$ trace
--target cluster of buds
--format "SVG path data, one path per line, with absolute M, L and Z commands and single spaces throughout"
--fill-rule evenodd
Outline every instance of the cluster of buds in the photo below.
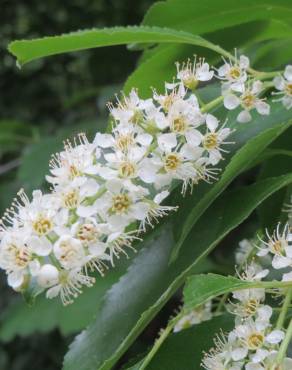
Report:
M 215 347 L 205 354 L 202 365 L 207 370 L 283 370 L 292 369 L 292 358 L 286 357 L 286 343 L 283 348 L 284 339 L 291 340 L 291 334 L 284 329 L 284 321 L 290 302 L 291 296 L 286 289 L 275 289 L 271 292 L 276 293 L 277 303 L 281 297 L 286 297 L 281 308 L 266 303 L 266 290 L 261 287 L 239 290 L 232 293 L 232 301 L 228 304 L 229 312 L 235 315 L 235 328 L 227 335 L 221 334 L 214 339 Z M 259 238 L 256 243 L 246 240 L 242 241 L 236 255 L 236 262 L 241 266 L 245 266 L 243 273 L 238 273 L 240 278 L 245 281 L 256 282 L 260 281 L 271 273 L 275 274 L 275 269 L 283 282 L 292 281 L 292 233 L 288 223 L 283 226 L 279 225 L 271 235 L 266 231 L 266 238 Z M 276 323 L 272 316 L 275 309 L 281 312 Z

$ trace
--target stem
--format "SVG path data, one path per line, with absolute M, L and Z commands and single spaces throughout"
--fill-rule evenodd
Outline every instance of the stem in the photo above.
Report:
M 278 71 L 266 72 L 262 72 L 258 71 L 254 74 L 256 75 L 257 79 L 261 80 L 268 79 L 275 77 L 283 73 L 283 71 Z
M 183 312 L 181 311 L 176 317 L 169 321 L 169 322 L 167 326 L 162 332 L 158 339 L 155 342 L 149 353 L 147 355 L 140 366 L 139 365 L 139 370 L 145 370 L 148 365 L 157 352 L 168 336 L 172 331 L 177 322 L 183 317 Z
M 205 105 L 202 107 L 201 111 L 204 113 L 212 109 L 222 103 L 224 98 L 223 96 L 220 96 L 218 97 Z
M 288 309 L 292 298 L 292 288 L 289 288 L 287 292 L 283 305 L 277 321 L 276 328 L 280 330 L 283 327 Z
M 280 347 L 274 364 L 273 365 L 273 369 L 276 369 L 281 365 L 284 358 L 286 354 L 290 341 L 292 337 L 292 319 L 291 319 L 288 327 L 286 333 L 285 337 Z

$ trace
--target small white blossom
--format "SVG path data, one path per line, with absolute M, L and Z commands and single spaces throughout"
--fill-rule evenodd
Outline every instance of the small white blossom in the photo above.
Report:
M 223 92 L 230 89 L 237 92 L 244 92 L 244 84 L 247 79 L 247 70 L 249 67 L 250 61 L 249 63 L 249 58 L 243 55 L 240 56 L 238 60 L 237 55 L 235 52 L 235 62 L 231 61 L 232 60 L 226 61 L 224 58 L 224 64 L 218 69 L 218 73 L 217 77 L 223 81 L 222 86 Z
M 276 76 L 274 79 L 274 84 L 277 90 L 279 90 L 280 91 L 274 93 L 274 95 L 279 95 L 280 97 L 275 101 L 281 101 L 286 108 L 288 109 L 292 108 L 292 65 L 287 65 L 284 72 L 283 76 Z
M 270 106 L 266 103 L 264 99 L 259 98 L 259 94 L 263 91 L 263 85 L 261 81 L 258 80 L 253 82 L 251 87 L 243 85 L 242 91 L 242 95 L 238 96 L 234 93 L 227 91 L 224 95 L 224 107 L 230 110 L 236 109 L 239 105 L 244 109 L 237 115 L 237 121 L 241 123 L 245 123 L 251 121 L 252 118 L 250 112 L 251 110 L 256 109 L 257 112 L 262 115 L 270 115 Z

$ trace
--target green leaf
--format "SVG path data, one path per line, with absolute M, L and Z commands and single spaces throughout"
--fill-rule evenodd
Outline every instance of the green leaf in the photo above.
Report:
M 176 72 L 175 63 L 189 59 L 194 54 L 205 58 L 211 64 L 215 64 L 222 58 L 210 50 L 204 49 L 200 46 L 186 45 L 167 45 L 163 44 L 149 50 L 145 50 L 140 62 L 135 71 L 130 75 L 125 84 L 124 90 L 127 94 L 133 87 L 138 88 L 140 96 L 145 98 L 151 96 L 151 88 L 155 88 L 160 92 L 164 92 L 164 81 L 171 81 Z M 221 45 L 226 50 L 238 49 L 252 40 L 259 38 L 260 31 L 266 27 L 266 22 L 258 21 L 223 29 L 211 34 L 207 34 L 206 38 L 213 43 Z M 194 33 L 193 28 L 182 26 L 182 30 Z M 270 35 L 266 35 L 269 39 L 274 38 Z M 265 39 L 264 34 L 261 39 Z
M 153 5 L 147 13 L 143 21 L 143 25 L 156 26 L 161 26 L 187 30 L 196 34 L 203 34 L 239 24 L 257 20 L 269 20 L 274 24 L 273 32 L 275 33 L 278 28 L 281 32 L 281 36 L 283 36 L 283 30 L 286 30 L 286 34 L 290 37 L 291 27 L 292 5 L 290 0 L 256 0 L 223 0 L 220 1 L 208 0 L 203 1 L 205 2 L 184 0 L 170 0 L 163 2 L 159 2 Z
M 156 355 L 152 360 L 147 367 L 147 370 L 195 370 L 202 369 L 200 366 L 204 352 L 214 346 L 213 340 L 216 334 L 219 334 L 221 331 L 226 332 L 230 331 L 234 327 L 233 317 L 230 315 L 222 315 L 205 322 L 169 336 L 158 351 Z M 140 362 L 135 365 L 126 370 L 139 370 L 139 365 L 142 363 Z
M 47 332 L 55 328 L 59 329 L 63 335 L 75 333 L 83 329 L 94 320 L 96 311 L 100 303 L 100 298 L 106 291 L 116 280 L 123 270 L 126 260 L 119 260 L 115 268 L 108 272 L 106 278 L 97 277 L 97 283 L 90 289 L 85 289 L 83 293 L 75 300 L 74 304 L 64 307 L 58 299 L 48 300 L 44 295 L 37 298 L 33 306 L 28 306 L 23 300 L 19 299 L 14 301 L 1 313 L 0 340 L 5 342 L 10 341 L 17 335 L 23 337 L 25 337 L 35 332 Z
M 173 231 L 176 226 L 173 219 L 169 218 L 169 222 L 157 229 L 138 245 L 142 247 L 135 259 L 131 261 L 128 270 L 124 272 L 119 281 L 111 287 L 103 298 L 102 303 L 97 311 L 95 322 L 79 335 L 71 346 L 65 358 L 63 370 L 106 370 L 111 369 L 117 361 L 139 334 L 173 294 L 184 282 L 190 272 L 218 243 L 226 235 L 246 218 L 266 198 L 274 192 L 292 181 L 292 175 L 282 177 L 273 178 L 221 196 L 213 203 L 196 224 L 182 246 L 182 250 L 178 258 L 172 265 L 168 263 L 171 251 L 175 244 Z
M 32 40 L 14 41 L 8 45 L 8 49 L 17 59 L 19 66 L 36 59 L 48 56 L 69 52 L 84 50 L 92 48 L 107 46 L 120 45 L 134 42 L 145 43 L 184 43 L 209 47 L 211 46 L 207 41 L 200 37 L 189 33 L 164 28 L 154 27 L 142 27 L 135 26 L 131 27 L 122 27 L 98 29 L 93 29 L 74 32 L 57 36 L 51 36 Z
M 254 282 L 249 282 L 241 280 L 231 276 L 225 276 L 214 274 L 201 275 L 195 275 L 188 278 L 184 290 L 184 307 L 187 309 L 192 309 L 198 306 L 203 304 L 209 300 L 214 298 L 220 295 L 234 291 L 240 289 L 244 289 L 256 286 Z

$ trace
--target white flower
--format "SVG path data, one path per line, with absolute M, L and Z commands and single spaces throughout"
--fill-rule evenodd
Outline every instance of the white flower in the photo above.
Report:
M 244 263 L 247 260 L 254 248 L 253 244 L 248 240 L 247 239 L 243 239 L 243 240 L 239 242 L 239 245 L 236 252 L 235 253 L 235 257 L 236 263 L 240 265 Z
M 224 95 L 224 107 L 230 110 L 236 109 L 239 105 L 244 109 L 237 115 L 237 121 L 243 123 L 249 122 L 252 118 L 250 112 L 251 110 L 256 109 L 259 114 L 264 115 L 270 115 L 270 106 L 262 99 L 257 96 L 263 91 L 263 85 L 261 81 L 258 80 L 253 82 L 251 88 L 243 86 L 242 90 L 242 95 L 238 96 L 231 92 L 226 92 Z
M 205 353 L 201 365 L 204 369 L 209 370 L 241 370 L 242 368 L 243 362 L 234 362 L 232 358 L 232 344 L 226 336 L 221 333 L 221 335 L 217 335 L 214 340 L 215 347 L 211 349 L 208 353 Z
M 268 275 L 269 271 L 268 269 L 264 269 L 258 264 L 253 261 L 249 264 L 248 264 L 241 275 L 239 275 L 240 279 L 248 281 L 259 281 Z
M 56 242 L 53 249 L 55 257 L 57 258 L 60 264 L 63 268 L 68 270 L 73 268 L 80 268 L 84 265 L 86 261 L 86 257 L 84 249 L 80 240 L 74 238 L 70 235 L 62 235 Z
M 99 158 L 101 152 L 96 147 L 96 142 L 90 143 L 89 142 L 84 134 L 80 134 L 78 137 L 78 142 L 74 139 L 74 146 L 69 140 L 65 144 L 65 150 L 54 155 L 50 163 L 51 172 L 52 176 L 46 176 L 47 181 L 55 185 L 60 184 L 58 185 L 74 184 L 79 185 L 86 181 L 86 175 L 92 175 L 97 174 L 99 168 L 100 167 L 94 164 L 94 160 Z
M 64 306 L 73 303 L 73 298 L 77 298 L 78 295 L 82 293 L 83 286 L 90 287 L 94 284 L 95 280 L 94 278 L 83 274 L 80 269 L 74 269 L 69 271 L 63 270 L 59 272 L 59 281 L 54 286 L 47 290 L 46 294 L 47 298 L 51 299 L 59 295 Z
M 33 247 L 29 242 L 30 234 L 23 229 L 15 229 L 13 230 L 7 230 L 3 236 L 0 246 L 0 267 L 5 270 L 8 276 L 8 284 L 14 289 L 18 289 L 25 282 L 25 278 L 36 275 L 40 266 L 40 262 L 34 255 L 36 252 Z
M 232 357 L 234 361 L 242 360 L 248 355 L 249 351 L 254 351 L 254 361 L 252 362 L 257 362 L 259 358 L 262 360 L 267 356 L 269 352 L 264 350 L 272 345 L 280 343 L 283 339 L 285 335 L 283 331 L 277 330 L 269 331 L 269 322 L 265 322 L 265 326 L 262 321 L 252 320 L 254 319 L 249 319 L 243 324 L 237 325 L 232 333 L 234 337 L 233 336 L 232 340 L 237 343 L 232 352 Z
M 289 110 L 292 106 L 292 65 L 287 65 L 284 72 L 284 76 L 278 76 L 274 78 L 274 84 L 276 88 L 276 89 L 280 91 L 273 94 L 275 95 L 279 95 L 281 97 L 275 100 L 278 101 L 282 101 L 283 105 Z
M 222 158 L 221 152 L 227 152 L 219 146 L 226 144 L 231 144 L 224 140 L 230 135 L 231 131 L 229 128 L 222 127 L 217 130 L 219 123 L 216 117 L 210 114 L 207 114 L 206 119 L 207 130 L 206 134 L 202 136 L 202 141 L 204 149 L 208 152 L 209 163 L 212 165 L 216 165 Z
M 191 94 L 187 99 L 177 99 L 169 108 L 167 118 L 169 122 L 170 131 L 174 133 L 179 137 L 184 136 L 189 144 L 196 146 L 200 144 L 200 133 L 195 129 L 200 125 L 205 122 L 205 114 L 201 113 L 197 99 L 195 95 Z
M 114 119 L 122 124 L 126 123 L 126 124 L 130 123 L 135 124 L 139 123 L 143 118 L 143 110 L 144 106 L 148 104 L 148 102 L 141 99 L 139 97 L 136 89 L 132 89 L 129 96 L 123 95 L 121 99 L 117 99 L 118 103 L 117 106 L 109 105 L 110 112 Z
M 177 68 L 177 79 L 183 83 L 185 87 L 192 90 L 196 88 L 200 80 L 201 81 L 208 81 L 212 79 L 215 71 L 210 70 L 210 65 L 203 60 L 205 59 L 200 59 L 198 63 L 195 58 L 193 63 L 189 60 L 181 65 L 178 63 L 176 64 Z
M 224 58 L 224 63 L 218 70 L 218 78 L 223 81 L 222 87 L 223 91 L 230 89 L 237 92 L 243 92 L 244 84 L 247 79 L 247 70 L 249 67 L 249 60 L 247 56 L 241 55 L 238 61 L 236 53 L 235 54 L 236 61 L 232 62 L 231 60 L 227 61 Z
M 182 330 L 190 327 L 193 325 L 199 324 L 199 323 L 210 320 L 212 317 L 212 313 L 211 311 L 212 307 L 212 303 L 213 302 L 209 301 L 207 303 L 196 308 L 189 313 L 185 315 L 178 321 L 173 330 L 174 332 L 178 332 Z
M 279 269 L 287 267 L 292 265 L 292 246 L 289 240 L 289 224 L 287 223 L 281 232 L 281 226 L 279 223 L 271 236 L 266 229 L 267 241 L 261 240 L 262 244 L 257 254 L 259 256 L 264 256 L 269 253 L 273 254 L 272 265 L 275 269 Z
M 149 208 L 149 204 L 143 198 L 148 195 L 148 189 L 134 185 L 131 181 L 127 180 L 114 179 L 107 181 L 106 186 L 107 191 L 101 197 L 97 199 L 94 205 L 96 210 L 102 218 L 104 220 L 114 227 L 117 231 L 121 231 L 129 224 L 135 221 L 135 220 L 142 221 L 146 218 Z

